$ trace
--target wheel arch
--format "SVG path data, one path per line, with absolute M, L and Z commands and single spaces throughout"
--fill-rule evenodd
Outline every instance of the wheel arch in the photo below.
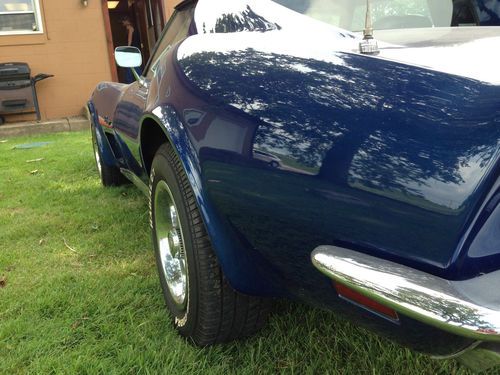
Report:
M 171 144 L 173 143 L 167 134 L 164 127 L 160 125 L 159 120 L 151 116 L 147 116 L 142 120 L 140 134 L 140 150 L 143 166 L 148 175 L 150 174 L 153 160 L 157 151 L 161 145 L 167 142 Z
M 167 141 L 171 144 L 180 160 L 194 193 L 195 198 L 211 243 L 225 276 L 233 288 L 240 292 L 252 295 L 273 296 L 284 296 L 284 291 L 272 282 L 273 277 L 262 269 L 270 270 L 269 265 L 263 260 L 248 252 L 231 226 L 218 216 L 216 209 L 212 205 L 203 186 L 201 169 L 197 154 L 180 119 L 174 109 L 170 107 L 161 106 L 156 108 L 141 119 L 139 132 L 140 152 L 144 169 L 150 174 L 153 159 L 159 147 Z
M 92 131 L 92 126 L 96 132 L 97 145 L 101 154 L 102 161 L 109 167 L 115 167 L 119 168 L 120 166 L 112 147 L 109 141 L 105 131 L 99 122 L 99 116 L 97 110 L 94 105 L 93 101 L 88 101 L 87 108 L 89 113 L 90 125 L 91 126 L 90 130 Z

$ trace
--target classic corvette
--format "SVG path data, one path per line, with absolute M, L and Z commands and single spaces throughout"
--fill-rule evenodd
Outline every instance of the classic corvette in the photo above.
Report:
M 105 187 L 131 181 L 149 197 L 153 244 L 166 305 L 180 334 L 203 346 L 251 335 L 264 325 L 272 298 L 293 298 L 334 311 L 394 341 L 439 358 L 458 357 L 478 370 L 500 364 L 500 139 L 500 2 L 487 0 L 307 0 L 187 0 L 178 5 L 142 72 L 131 85 L 100 82 L 88 103 L 97 168 Z M 115 57 L 119 66 L 133 69 L 143 62 L 139 51 L 132 47 L 117 47 Z

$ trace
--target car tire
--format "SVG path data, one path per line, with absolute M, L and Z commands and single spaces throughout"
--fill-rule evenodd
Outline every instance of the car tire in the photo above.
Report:
M 107 187 L 110 186 L 119 186 L 128 183 L 128 180 L 121 174 L 120 170 L 116 167 L 111 167 L 105 164 L 102 159 L 102 155 L 100 150 L 98 146 L 98 143 L 95 126 L 93 124 L 91 125 L 92 141 L 94 154 L 96 165 L 102 185 Z
M 173 318 L 174 324 L 180 335 L 190 339 L 198 346 L 204 346 L 226 342 L 239 338 L 250 336 L 259 330 L 266 324 L 271 305 L 269 299 L 244 295 L 234 290 L 226 280 L 213 250 L 190 184 L 180 161 L 171 145 L 165 143 L 158 150 L 153 160 L 150 177 L 150 221 L 152 229 L 152 236 L 160 281 L 167 308 Z

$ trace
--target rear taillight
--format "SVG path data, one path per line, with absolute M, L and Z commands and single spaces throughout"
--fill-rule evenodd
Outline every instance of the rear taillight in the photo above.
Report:
M 365 309 L 379 316 L 389 320 L 393 322 L 399 322 L 399 318 L 396 311 L 386 306 L 381 304 L 374 300 L 369 298 L 346 286 L 338 282 L 334 282 L 334 285 L 339 297 L 347 301 Z

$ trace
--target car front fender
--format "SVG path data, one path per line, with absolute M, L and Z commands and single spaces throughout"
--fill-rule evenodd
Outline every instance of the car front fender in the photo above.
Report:
M 87 104 L 90 115 L 90 120 L 95 130 L 97 142 L 97 147 L 99 148 L 100 154 L 101 159 L 105 165 L 119 168 L 119 164 L 116 158 L 108 139 L 102 126 L 99 120 L 99 116 L 94 105 L 92 101 L 89 101 Z

